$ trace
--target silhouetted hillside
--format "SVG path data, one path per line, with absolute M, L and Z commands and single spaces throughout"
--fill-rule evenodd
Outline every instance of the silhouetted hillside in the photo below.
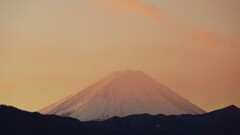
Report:
M 171 115 L 173 116 L 158 115 L 154 116 L 146 114 L 128 116 L 123 118 L 115 117 L 111 119 L 105 121 L 99 122 L 90 122 L 88 123 L 90 127 L 97 127 L 97 128 L 109 131 L 113 131 L 124 134 L 143 135 L 148 135 L 146 134 L 153 135 L 157 134 L 166 135 L 240 135 L 240 109 L 235 106 L 229 106 L 229 107 L 201 115 L 183 115 L 177 116 Z
M 84 127 L 83 122 L 82 124 L 79 120 L 67 117 L 62 117 L 54 115 L 40 115 L 42 114 L 36 112 L 32 113 L 25 111 L 23 111 L 13 107 L 2 105 L 0 107 L 0 135 L 77 135 L 81 134 L 86 135 L 90 135 L 96 133 L 95 130 Z
M 103 121 L 99 121 L 81 122 L 78 120 L 72 118 L 56 116 L 57 115 L 42 115 L 38 113 L 33 113 L 20 110 L 10 106 L 0 105 L 0 134 L 3 135 L 100 135 L 159 135 L 240 135 L 240 109 L 235 106 L 230 106 L 223 109 L 200 115 L 185 115 L 173 116 L 158 115 L 154 116 L 146 114 L 134 115 L 129 116 L 120 118 L 116 117 Z

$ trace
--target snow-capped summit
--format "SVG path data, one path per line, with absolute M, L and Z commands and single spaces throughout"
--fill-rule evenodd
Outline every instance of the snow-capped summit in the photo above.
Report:
M 68 116 L 73 117 L 79 119 L 83 121 L 92 120 L 97 120 L 106 119 L 115 116 L 125 116 L 133 114 L 141 114 L 146 113 L 154 115 L 157 114 L 175 115 L 182 114 L 199 114 L 204 113 L 204 111 L 180 96 L 162 84 L 154 80 L 144 73 L 140 71 L 124 70 L 126 71 L 121 71 L 115 72 L 111 74 L 105 78 L 86 88 L 80 91 L 76 94 L 70 96 L 43 109 L 39 111 L 44 114 L 56 114 L 62 116 Z

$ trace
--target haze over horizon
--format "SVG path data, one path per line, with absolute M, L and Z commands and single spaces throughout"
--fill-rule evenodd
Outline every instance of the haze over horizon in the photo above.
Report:
M 143 71 L 159 82 L 163 83 L 177 93 L 203 109 L 209 111 L 224 107 L 233 104 L 240 107 L 240 14 L 240 0 L 203 0 L 199 1 L 185 0 L 114 0 L 43 0 L 39 1 L 33 0 L 0 0 L 0 104 L 7 104 L 31 111 L 36 111 L 80 90 L 104 77 L 114 71 L 130 69 Z

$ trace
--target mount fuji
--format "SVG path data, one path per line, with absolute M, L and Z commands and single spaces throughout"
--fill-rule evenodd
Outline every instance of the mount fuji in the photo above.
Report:
M 76 93 L 49 106 L 40 110 L 40 113 L 47 114 L 56 114 L 56 115 L 73 117 L 83 121 L 96 120 L 104 120 L 116 116 L 122 117 L 134 114 L 149 114 L 153 115 L 160 114 L 170 115 L 191 114 L 201 114 L 206 112 L 190 102 L 162 84 L 156 81 L 144 73 L 140 71 L 124 70 L 126 71 L 121 71 L 115 72 L 111 74 L 103 79 Z

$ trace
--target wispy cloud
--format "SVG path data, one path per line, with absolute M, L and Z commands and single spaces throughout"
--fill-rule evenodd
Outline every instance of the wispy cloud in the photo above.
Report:
M 220 43 L 218 42 L 222 42 L 221 41 L 220 37 L 217 35 L 218 34 L 210 31 L 201 32 L 199 31 L 196 31 L 192 33 L 193 37 L 198 40 L 200 40 L 208 44 L 215 45 Z
M 223 44 L 227 45 L 231 47 L 237 47 L 239 43 L 237 40 L 230 38 L 224 36 L 219 33 L 212 30 L 202 29 L 197 28 L 192 26 L 193 27 L 190 27 L 185 24 L 181 24 L 176 18 L 168 16 L 165 20 L 168 23 L 169 27 L 174 27 L 179 34 L 183 34 L 188 36 L 188 38 L 192 38 L 198 42 L 203 42 L 204 44 L 213 45 L 223 45 Z M 135 12 L 150 18 L 154 20 L 160 20 L 166 16 L 162 11 L 155 6 L 144 2 L 145 1 L 139 0 L 91 0 L 94 4 L 110 10 L 113 11 L 123 13 Z
M 103 7 L 114 10 L 118 12 L 135 12 L 139 13 L 143 15 L 151 18 L 157 20 L 161 19 L 163 17 L 163 13 L 161 13 L 161 12 L 156 6 L 147 4 L 140 0 L 91 0 L 96 4 L 101 5 Z
M 205 31 L 195 30 L 194 32 L 193 30 L 191 34 L 195 40 L 200 41 L 206 44 L 211 45 L 226 45 L 232 48 L 234 48 L 238 47 L 239 43 L 239 40 L 238 42 L 237 38 L 230 37 L 224 36 L 218 32 L 210 31 Z

